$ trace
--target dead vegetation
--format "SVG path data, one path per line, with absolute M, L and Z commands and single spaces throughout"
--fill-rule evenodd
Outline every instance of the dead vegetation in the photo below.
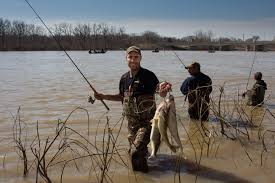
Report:
M 104 124 L 103 132 L 99 135 L 102 139 L 97 139 L 97 135 L 94 136 L 94 143 L 89 136 L 89 128 L 86 136 L 83 133 L 71 127 L 67 123 L 73 113 L 79 110 L 86 112 L 88 121 L 87 122 L 89 125 L 89 115 L 87 110 L 79 107 L 73 110 L 64 121 L 60 120 L 57 121 L 56 128 L 52 135 L 50 136 L 41 135 L 40 129 L 38 120 L 36 123 L 36 134 L 28 145 L 27 141 L 30 141 L 28 134 L 27 124 L 22 122 L 20 115 L 20 106 L 15 117 L 14 116 L 13 135 L 13 140 L 15 144 L 15 148 L 21 162 L 19 166 L 23 165 L 23 176 L 28 176 L 30 171 L 34 171 L 36 176 L 35 181 L 39 183 L 41 179 L 45 182 L 49 183 L 54 182 L 51 176 L 55 170 L 60 170 L 60 182 L 63 182 L 65 168 L 70 166 L 70 168 L 74 167 L 77 171 L 81 171 L 81 163 L 85 162 L 89 167 L 89 176 L 92 176 L 96 178 L 97 182 L 112 182 L 112 178 L 109 174 L 111 162 L 115 161 L 122 166 L 129 167 L 122 157 L 125 153 L 127 149 L 120 148 L 117 142 L 124 119 L 123 116 L 115 125 L 117 133 L 113 135 L 113 129 L 110 125 L 108 116 L 105 120 L 98 121 L 97 126 Z M 97 128 L 96 134 L 99 133 Z M 115 160 L 114 156 L 118 157 Z

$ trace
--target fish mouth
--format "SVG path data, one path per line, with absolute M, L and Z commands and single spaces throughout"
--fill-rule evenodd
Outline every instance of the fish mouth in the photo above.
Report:
M 170 101 L 174 101 L 174 96 L 173 95 L 169 95 L 169 99 Z

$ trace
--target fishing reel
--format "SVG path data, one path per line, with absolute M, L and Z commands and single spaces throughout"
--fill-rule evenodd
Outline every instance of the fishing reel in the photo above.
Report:
M 92 104 L 94 104 L 95 100 L 92 96 L 88 96 L 88 102 Z

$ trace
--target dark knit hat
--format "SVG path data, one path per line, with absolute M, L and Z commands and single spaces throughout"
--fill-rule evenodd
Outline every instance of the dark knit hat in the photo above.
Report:
M 255 80 L 261 80 L 262 78 L 262 73 L 260 72 L 256 72 L 254 75 Z
M 186 69 L 193 68 L 198 68 L 200 71 L 200 64 L 199 63 L 194 61 L 195 62 L 190 63 L 192 64 L 186 66 Z

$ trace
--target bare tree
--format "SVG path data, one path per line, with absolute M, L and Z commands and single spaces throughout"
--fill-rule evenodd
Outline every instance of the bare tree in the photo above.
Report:
M 89 38 L 91 35 L 91 28 L 89 24 L 78 24 L 74 29 L 73 33 L 76 38 L 78 38 L 80 42 L 80 44 L 82 49 L 85 49 L 89 48 L 87 46 L 87 42 Z
M 258 36 L 253 36 L 249 38 L 244 41 L 249 42 L 253 43 L 259 40 L 261 38 Z
M 107 39 L 108 41 L 108 46 L 109 48 L 113 48 L 115 44 L 116 39 L 114 38 L 118 37 L 117 30 L 116 32 L 116 27 L 114 26 L 110 26 L 109 30 L 109 34 Z
M 92 29 L 92 34 L 94 38 L 93 41 L 93 48 L 96 49 L 97 48 L 97 44 L 100 33 L 102 28 L 100 24 L 98 24 L 94 23 Z
M 159 41 L 160 37 L 156 32 L 150 31 L 145 31 L 142 35 L 143 38 L 149 43 L 154 43 L 158 41 Z
M 210 42 L 212 40 L 213 36 L 214 35 L 212 31 L 209 30 L 208 32 L 204 32 L 201 30 L 197 31 L 195 33 L 195 40 L 199 42 Z
M 260 36 L 254 36 L 252 37 L 253 41 L 254 42 L 258 41 L 260 38 Z
M 22 42 L 25 35 L 26 37 L 26 27 L 27 27 L 25 23 L 22 21 L 13 21 L 12 26 L 12 32 L 17 38 L 17 43 L 16 45 L 17 49 L 21 49 L 22 47 Z
M 63 23 L 57 24 L 54 25 L 54 34 L 56 38 L 60 41 L 61 41 L 61 42 L 65 49 L 71 49 L 72 43 L 73 32 L 73 28 L 72 25 L 64 22 Z
M 101 26 L 101 32 L 103 37 L 104 45 L 105 50 L 107 47 L 107 40 L 108 42 L 107 37 L 110 31 L 108 25 L 104 23 L 102 23 Z
M 2 18 L 0 18 L 0 36 L 1 40 L 0 44 L 1 42 L 0 48 L 2 49 L 6 49 L 6 38 L 7 34 L 11 33 L 10 32 L 10 21 L 6 20 L 5 20 Z

